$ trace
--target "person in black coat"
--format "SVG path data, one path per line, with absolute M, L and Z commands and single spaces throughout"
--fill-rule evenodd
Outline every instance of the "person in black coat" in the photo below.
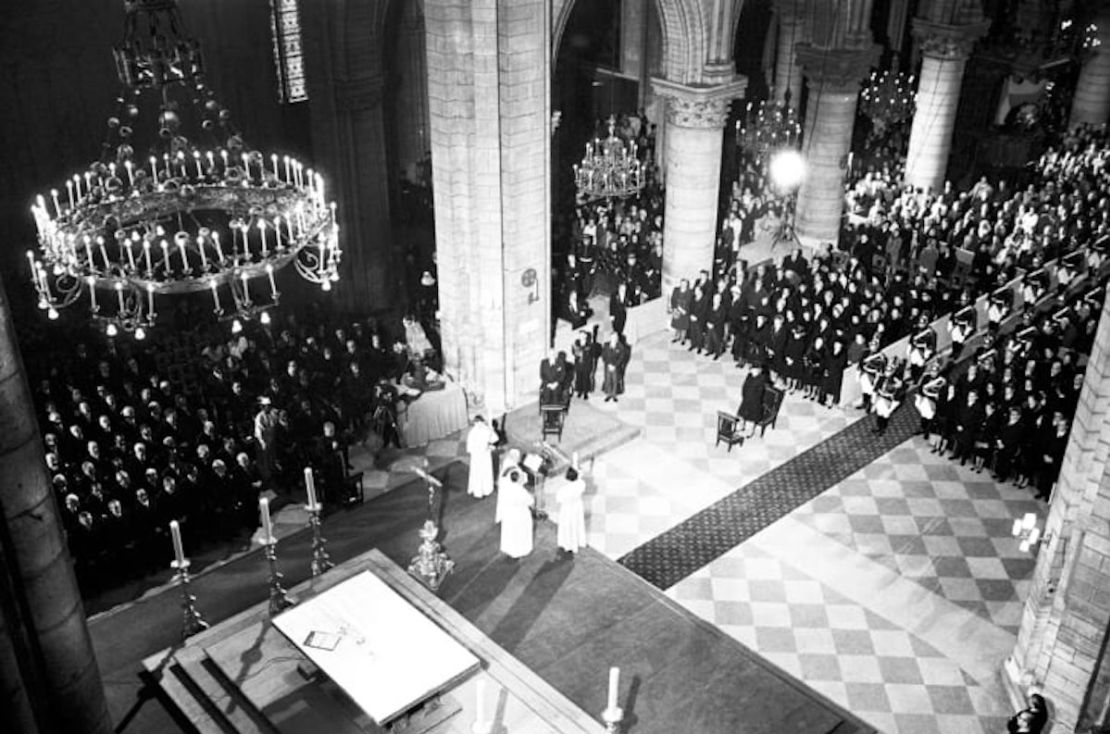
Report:
M 614 293 L 610 296 L 609 311 L 613 329 L 617 334 L 623 334 L 627 319 L 627 309 L 632 304 L 632 297 L 625 282 L 621 282 Z
M 834 341 L 825 361 L 824 378 L 819 402 L 829 408 L 833 408 L 840 403 L 843 375 L 847 365 L 847 353 L 841 340 Z
M 715 293 L 705 313 L 706 353 L 712 355 L 714 360 L 719 359 L 724 347 L 724 338 L 725 322 L 727 318 L 727 310 L 720 293 Z
M 737 411 L 738 416 L 751 428 L 748 437 L 754 435 L 756 425 L 762 420 L 764 398 L 766 390 L 769 384 L 769 379 L 762 364 L 754 362 L 742 386 L 741 402 Z

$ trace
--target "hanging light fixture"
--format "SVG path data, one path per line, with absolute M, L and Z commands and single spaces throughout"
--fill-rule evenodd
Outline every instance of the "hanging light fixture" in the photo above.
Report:
M 801 125 L 795 109 L 789 104 L 788 94 L 781 103 L 762 100 L 748 103 L 744 117 L 736 122 L 737 145 L 762 158 L 779 149 L 798 149 L 801 135 Z
M 644 167 L 638 156 L 636 142 L 627 143 L 616 134 L 616 118 L 612 115 L 607 119 L 608 135 L 605 139 L 596 138 L 586 144 L 585 154 L 580 164 L 573 166 L 575 181 L 579 194 L 591 199 L 604 198 L 623 198 L 640 192 L 645 184 Z
M 895 73 L 888 70 L 881 72 L 872 72 L 867 83 L 861 89 L 858 108 L 858 113 L 870 119 L 880 134 L 890 127 L 905 123 L 912 119 L 915 109 L 915 76 L 899 72 Z
M 228 111 L 208 87 L 198 41 L 187 35 L 175 0 L 125 0 L 126 19 L 123 43 L 113 51 L 121 89 L 100 158 L 36 200 L 31 208 L 38 230 L 38 252 L 27 252 L 39 307 L 56 319 L 57 309 L 75 304 L 87 291 L 91 313 L 112 334 L 124 330 L 140 338 L 155 322 L 157 301 L 166 296 L 210 291 L 217 318 L 251 317 L 278 303 L 275 273 L 291 263 L 302 277 L 329 290 L 338 273 L 340 254 L 334 204 L 327 201 L 323 177 L 289 156 L 267 155 L 248 146 Z M 142 128 L 144 110 L 153 120 L 149 130 Z M 139 155 L 139 145 L 150 151 Z

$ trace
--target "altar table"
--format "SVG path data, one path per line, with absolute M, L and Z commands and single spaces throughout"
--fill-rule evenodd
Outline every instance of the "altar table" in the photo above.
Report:
M 466 428 L 469 422 L 465 393 L 459 384 L 448 382 L 442 390 L 424 392 L 400 411 L 400 427 L 405 447 L 418 447 Z

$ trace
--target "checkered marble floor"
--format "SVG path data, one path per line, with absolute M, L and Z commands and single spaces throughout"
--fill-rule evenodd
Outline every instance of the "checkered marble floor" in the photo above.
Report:
M 886 733 L 949 732 L 992 734 L 1003 730 L 1009 704 L 997 678 L 1003 660 L 1012 649 L 1034 558 L 1020 551 L 1010 533 L 1011 520 L 1027 511 L 1044 512 L 1025 490 L 997 483 L 931 453 L 923 439 L 910 439 L 668 590 L 670 597 Z

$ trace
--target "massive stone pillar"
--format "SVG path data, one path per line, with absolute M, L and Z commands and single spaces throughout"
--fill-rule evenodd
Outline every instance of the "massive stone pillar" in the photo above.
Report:
M 1095 125 L 1105 124 L 1110 116 L 1110 6 L 1104 4 L 1096 19 L 1097 37 L 1101 44 L 1090 51 L 1082 66 L 1073 99 L 1070 118 L 1070 124 L 1074 126 L 1085 123 Z
M 310 91 L 310 114 L 314 161 L 329 176 L 327 183 L 338 205 L 339 236 L 344 251 L 340 272 L 342 281 L 335 293 L 350 311 L 362 312 L 395 306 L 397 274 L 394 267 L 382 100 L 383 86 L 381 39 L 386 3 L 324 3 L 322 12 L 305 14 L 306 69 Z
M 412 173 L 412 169 L 429 151 L 429 125 L 427 76 L 424 20 L 419 0 L 404 0 L 399 10 L 399 14 L 393 72 L 393 106 L 389 111 L 392 117 L 391 131 L 396 142 L 396 150 L 393 157 L 400 171 Z
M 551 338 L 550 259 L 550 0 L 425 0 L 435 215 L 443 346 L 446 369 L 493 415 L 536 398 L 538 365 Z
M 819 246 L 823 243 L 837 241 L 844 203 L 844 179 L 851 142 L 860 85 L 877 56 L 877 47 L 850 50 L 818 48 L 811 44 L 799 44 L 798 57 L 809 85 L 806 128 L 803 152 L 807 166 L 807 173 L 798 195 L 796 221 L 796 232 L 808 246 Z
M 0 729 L 15 732 L 84 732 L 99 734 L 112 731 L 108 709 L 49 475 L 43 459 L 43 450 L 30 392 L 18 350 L 11 312 L 0 282 L 0 514 L 0 682 Z
M 919 43 L 923 56 L 916 99 L 916 109 L 912 123 L 904 178 L 906 182 L 916 187 L 938 191 L 942 189 L 946 174 L 957 110 L 965 67 L 975 41 L 986 32 L 988 24 L 984 22 L 971 25 L 952 25 L 930 22 L 918 18 L 913 21 L 913 34 Z
M 778 24 L 773 93 L 771 98 L 775 101 L 782 101 L 788 92 L 790 104 L 797 110 L 801 110 L 801 102 L 803 78 L 802 69 L 796 57 L 796 47 L 803 39 L 804 16 L 803 12 L 804 6 L 795 0 L 776 3 L 776 15 Z
M 656 94 L 666 99 L 665 173 L 666 191 L 664 226 L 663 291 L 667 294 L 684 276 L 693 279 L 701 269 L 712 271 L 717 221 L 723 134 L 730 101 L 742 95 L 747 80 L 734 81 L 730 84 L 707 88 L 691 88 L 656 78 L 654 82 Z
M 1045 538 L 1039 549 L 1030 591 L 1025 603 L 1017 645 L 1003 668 L 1015 707 L 1029 686 L 1038 685 L 1054 711 L 1054 731 L 1099 731 L 1108 723 L 1106 711 L 1110 700 L 1106 646 L 1110 624 L 1110 442 L 1106 441 L 1110 433 L 1110 298 L 1104 304 L 1061 471 L 1045 525 Z

